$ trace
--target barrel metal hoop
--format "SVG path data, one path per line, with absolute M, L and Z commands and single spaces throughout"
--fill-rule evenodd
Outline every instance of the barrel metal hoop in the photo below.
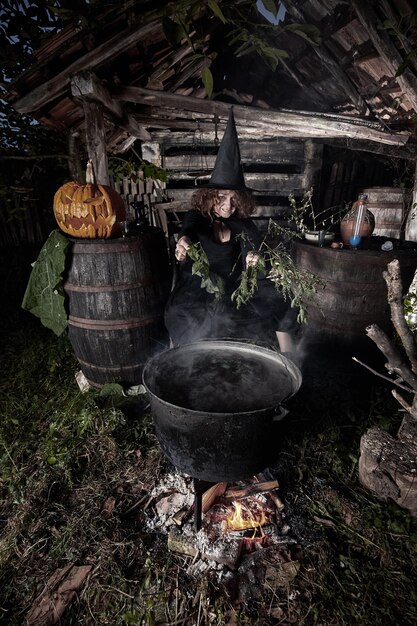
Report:
M 144 278 L 146 279 L 134 283 L 130 283 L 115 285 L 101 285 L 97 286 L 89 285 L 78 285 L 68 282 L 64 283 L 64 290 L 67 291 L 85 293 L 90 293 L 112 292 L 136 289 L 137 288 L 146 287 L 150 285 L 155 284 L 155 279 L 149 276 Z
M 77 243 L 73 244 L 72 251 L 73 254 L 107 254 L 117 252 L 122 252 L 130 254 L 136 249 L 142 248 L 145 240 L 131 240 L 127 239 L 126 242 L 102 244 L 97 244 L 91 239 L 92 245 L 85 243 Z
M 81 366 L 84 366 L 95 370 L 106 371 L 130 371 L 139 368 L 143 368 L 144 363 L 141 362 L 133 365 L 108 366 L 100 366 L 89 363 L 78 358 L 77 359 Z
M 127 320 L 115 320 L 111 321 L 107 320 L 93 320 L 70 315 L 68 321 L 69 325 L 76 327 L 99 331 L 106 330 L 122 330 L 131 328 L 135 328 L 147 326 L 153 324 L 163 317 L 160 315 L 154 316 L 150 318 L 135 318 Z

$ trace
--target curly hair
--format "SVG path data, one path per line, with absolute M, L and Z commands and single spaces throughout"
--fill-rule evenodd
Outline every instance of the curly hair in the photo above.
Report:
M 208 217 L 213 217 L 219 194 L 222 190 L 213 188 L 201 188 L 192 195 L 191 201 L 192 207 L 199 210 L 204 215 Z M 223 191 L 234 191 L 233 205 L 235 209 L 235 214 L 241 218 L 247 218 L 255 211 L 255 202 L 251 192 L 244 190 L 246 191 L 223 190 Z

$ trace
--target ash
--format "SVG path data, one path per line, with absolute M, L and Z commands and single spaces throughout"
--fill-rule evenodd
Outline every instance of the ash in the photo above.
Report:
M 197 579 L 211 573 L 219 582 L 230 583 L 233 579 L 241 600 L 253 596 L 272 571 L 275 583 L 279 586 L 286 586 L 298 572 L 298 561 L 303 551 L 297 540 L 291 536 L 291 528 L 286 517 L 283 503 L 275 492 L 250 493 L 239 500 L 259 519 L 259 513 L 263 513 L 266 524 L 260 529 L 226 531 L 226 521 L 233 511 L 233 497 L 228 496 L 228 487 L 223 495 L 218 497 L 209 510 L 202 515 L 201 529 L 196 532 L 193 519 L 194 489 L 192 480 L 176 471 L 165 476 L 151 492 L 153 517 L 149 516 L 147 529 L 168 535 L 168 550 L 191 559 L 186 573 Z
M 148 516 L 145 522 L 145 530 L 149 532 L 153 532 L 157 531 L 165 534 L 169 532 L 169 528 L 174 525 L 173 514 L 178 511 L 184 509 L 190 509 L 194 503 L 193 484 L 191 478 L 175 471 L 164 476 L 152 490 L 149 495 L 148 506 L 152 504 L 156 514 Z

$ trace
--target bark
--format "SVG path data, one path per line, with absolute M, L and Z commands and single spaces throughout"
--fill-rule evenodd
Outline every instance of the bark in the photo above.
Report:
M 404 347 L 411 366 L 412 371 L 417 375 L 417 348 L 413 334 L 405 321 L 403 301 L 403 291 L 399 259 L 395 259 L 388 264 L 387 271 L 383 275 L 388 288 L 388 300 L 391 311 L 391 319 Z M 417 392 L 417 386 L 414 386 L 415 391 Z

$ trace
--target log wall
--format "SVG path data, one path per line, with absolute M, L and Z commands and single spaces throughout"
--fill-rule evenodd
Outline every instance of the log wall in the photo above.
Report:
M 253 190 L 257 207 L 254 217 L 265 224 L 270 217 L 280 221 L 289 211 L 288 195 L 292 193 L 297 197 L 301 197 L 305 191 L 312 186 L 319 187 L 322 162 L 322 145 L 311 140 L 278 138 L 273 141 L 240 141 L 241 156 L 246 184 Z M 185 144 L 180 146 L 167 143 L 162 146 L 162 167 L 169 173 L 169 181 L 165 193 L 168 200 L 182 202 L 189 207 L 191 197 L 197 188 L 209 180 L 216 158 L 216 147 L 212 146 Z

